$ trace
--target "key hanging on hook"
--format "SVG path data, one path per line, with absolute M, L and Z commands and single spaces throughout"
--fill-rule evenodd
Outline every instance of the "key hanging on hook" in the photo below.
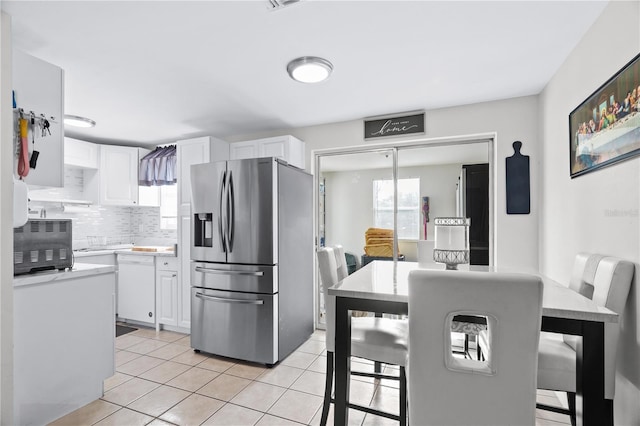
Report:
M 30 121 L 32 137 L 32 144 L 35 145 L 35 123 L 36 125 L 35 118 L 35 113 L 32 111 L 30 111 Z
M 31 122 L 32 141 L 33 149 L 29 163 L 29 167 L 33 169 L 36 169 L 37 159 L 38 161 L 39 152 L 35 150 L 35 114 L 32 110 L 31 113 L 31 119 L 30 124 Z
M 40 114 L 40 118 L 39 125 L 41 128 L 41 136 L 44 137 L 48 135 L 51 135 L 50 127 L 50 123 L 49 122 L 44 114 Z

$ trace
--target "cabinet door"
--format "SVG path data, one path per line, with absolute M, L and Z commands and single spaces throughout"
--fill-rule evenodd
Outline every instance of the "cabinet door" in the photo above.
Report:
M 258 145 L 259 153 L 259 157 L 274 157 L 282 159 L 288 162 L 289 156 L 289 140 L 285 137 L 280 138 L 269 138 L 260 140 Z
M 138 148 L 106 145 L 101 145 L 100 150 L 100 204 L 105 205 L 138 205 Z
M 178 283 L 176 271 L 162 270 L 156 271 L 156 280 L 157 304 L 156 311 L 157 321 L 162 324 L 177 326 L 178 322 L 177 307 L 178 307 L 177 298 L 177 291 Z
M 303 169 L 305 168 L 305 144 L 300 140 L 290 135 L 279 136 L 249 141 L 238 142 L 230 144 L 230 159 L 241 159 L 267 157 L 275 157 L 286 161 L 290 164 Z
M 257 158 L 260 156 L 258 146 L 256 141 L 248 141 L 244 142 L 238 142 L 230 144 L 229 148 L 230 152 L 229 158 L 232 160 L 237 159 Z
M 49 187 L 64 187 L 64 171 L 63 167 L 64 153 L 63 137 L 64 133 L 63 121 L 64 89 L 64 70 L 54 65 L 27 54 L 15 48 L 13 52 L 12 75 L 13 81 L 12 87 L 15 92 L 17 106 L 27 112 L 33 111 L 37 117 L 43 114 L 49 119 L 51 134 L 41 138 L 37 127 L 35 133 L 35 144 L 31 144 L 33 132 L 29 131 L 29 149 L 38 151 L 39 155 L 36 169 L 32 167 L 24 180 L 28 184 Z M 4 108 L 9 103 L 2 103 Z M 15 158 L 13 163 L 17 165 Z
M 98 145 L 88 142 L 66 137 L 64 139 L 64 164 L 70 166 L 79 168 L 94 169 L 98 169 Z

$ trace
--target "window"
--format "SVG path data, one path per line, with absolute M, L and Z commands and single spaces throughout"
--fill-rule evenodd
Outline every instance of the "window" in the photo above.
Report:
M 420 178 L 412 178 L 410 179 L 398 179 L 398 192 L 397 235 L 399 239 L 411 239 L 415 240 L 419 239 L 420 223 Z M 374 226 L 380 228 L 393 229 L 394 195 L 393 180 L 373 180 L 373 198 Z
M 160 187 L 161 202 L 160 203 L 160 229 L 177 229 L 177 185 L 165 185 Z

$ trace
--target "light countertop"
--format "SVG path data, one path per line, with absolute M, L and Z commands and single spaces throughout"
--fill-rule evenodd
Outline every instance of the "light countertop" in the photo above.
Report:
M 172 250 L 170 251 L 166 250 L 166 247 L 158 247 L 157 250 L 159 251 L 135 251 L 130 248 L 112 249 L 97 250 L 83 251 L 74 251 L 74 257 L 78 262 L 82 262 L 82 258 L 94 256 L 114 254 L 130 254 L 148 256 L 171 257 L 176 257 L 176 252 Z
M 106 249 L 102 250 L 80 251 L 74 251 L 73 253 L 75 258 L 77 259 L 85 257 L 114 254 L 115 250 L 113 249 Z
M 176 252 L 172 250 L 170 251 L 166 250 L 162 250 L 159 247 L 159 251 L 137 251 L 130 249 L 119 250 L 115 250 L 115 254 L 123 254 L 147 256 L 170 257 L 176 257 Z
M 68 269 L 61 271 L 57 270 L 45 271 L 31 274 L 27 274 L 15 276 L 13 281 L 14 287 L 18 287 L 39 284 L 54 282 L 64 280 L 75 279 L 93 275 L 110 273 L 114 273 L 117 267 L 110 265 L 103 265 L 83 263 L 76 263 L 72 269 Z

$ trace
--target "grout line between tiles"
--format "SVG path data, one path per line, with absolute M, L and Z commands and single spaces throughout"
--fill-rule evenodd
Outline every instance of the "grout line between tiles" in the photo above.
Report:
M 249 379 L 230 370 L 236 365 L 247 366 L 257 366 L 258 364 L 232 360 L 210 354 L 201 353 L 204 357 L 194 364 L 175 361 L 173 359 L 190 352 L 185 351 L 169 359 L 161 358 L 146 354 L 141 354 L 127 350 L 127 348 L 116 350 L 127 352 L 141 356 L 146 356 L 163 362 L 153 368 L 159 367 L 167 362 L 174 362 L 188 367 L 188 369 L 163 383 L 154 380 L 144 379 L 140 377 L 151 369 L 146 370 L 136 375 L 120 372 L 119 373 L 129 377 L 126 381 L 115 387 L 110 389 L 111 390 L 123 385 L 133 378 L 139 378 L 158 386 L 142 395 L 129 403 L 129 405 L 122 405 L 104 400 L 119 407 L 117 412 L 124 408 L 131 410 L 137 413 L 151 417 L 153 422 L 157 420 L 168 423 L 174 424 L 161 419 L 161 417 L 191 396 L 196 395 L 220 402 L 221 406 L 213 413 L 202 422 L 206 422 L 224 407 L 230 404 L 235 407 L 239 407 L 257 412 L 261 414 L 257 421 L 258 423 L 267 416 L 271 416 L 288 422 L 292 422 L 298 424 L 303 424 L 298 421 L 279 415 L 268 413 L 284 396 L 289 391 L 295 392 L 323 399 L 324 397 L 304 390 L 292 389 L 292 387 L 307 371 L 313 373 L 325 375 L 327 373 L 310 369 L 311 366 L 324 360 L 326 356 L 326 352 L 317 353 L 317 351 L 309 352 L 298 349 L 295 351 L 305 355 L 311 355 L 312 361 L 304 368 L 297 366 L 280 363 L 272 369 L 268 368 L 263 371 L 255 378 Z M 231 402 L 231 400 L 246 388 L 246 386 L 227 401 L 211 397 L 207 395 L 198 393 L 205 387 L 222 374 L 247 380 L 251 383 L 259 383 L 277 387 L 285 391 L 278 398 L 264 410 L 259 410 L 246 406 Z M 157 416 L 151 416 L 138 410 L 134 410 L 128 406 L 132 404 L 160 387 L 161 386 L 187 392 L 187 395 Z M 194 391 L 186 390 L 167 383 L 177 377 L 189 371 L 194 368 L 205 369 L 217 374 L 216 376 L 199 387 Z M 259 379 L 264 375 L 278 367 L 279 366 L 284 366 L 298 370 L 301 374 L 292 383 L 287 386 L 260 381 Z M 398 391 L 398 387 L 392 386 L 396 382 L 385 382 L 378 380 L 372 381 L 358 381 L 369 387 L 365 388 L 372 391 L 371 396 L 368 402 L 369 407 L 373 404 L 376 397 L 380 391 L 391 392 Z M 231 365 L 222 371 L 217 371 L 203 367 L 200 365 L 210 359 L 231 362 Z M 536 420 L 548 425 L 565 426 L 569 424 L 555 419 L 546 419 L 537 415 Z M 365 414 L 360 421 L 359 426 L 371 422 L 376 423 L 378 417 Z M 138 343 L 143 343 L 147 340 L 156 340 L 168 344 L 172 344 L 176 341 L 168 342 L 160 339 L 143 336 L 134 336 L 141 339 L 146 339 Z M 322 412 L 322 404 L 320 404 L 309 421 L 309 423 L 313 422 Z M 371 368 L 371 363 L 363 362 L 359 362 L 359 360 L 352 360 L 356 367 L 359 365 L 366 369 Z M 314 341 L 309 347 L 317 347 L 317 345 L 322 343 L 322 339 L 314 338 L 318 336 L 313 336 L 307 341 Z

